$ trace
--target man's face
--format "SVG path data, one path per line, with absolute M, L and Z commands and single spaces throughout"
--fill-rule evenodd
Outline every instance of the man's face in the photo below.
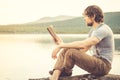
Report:
M 87 15 L 83 15 L 84 17 L 85 23 L 86 21 L 87 26 L 93 26 L 94 22 L 93 18 L 88 17 Z

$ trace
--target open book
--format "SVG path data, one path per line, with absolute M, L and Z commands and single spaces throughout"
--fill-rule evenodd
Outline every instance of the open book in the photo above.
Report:
M 48 28 L 47 26 L 47 29 L 50 34 L 56 42 L 58 41 L 59 37 L 57 36 L 55 31 L 54 30 L 52 25 L 51 24 Z

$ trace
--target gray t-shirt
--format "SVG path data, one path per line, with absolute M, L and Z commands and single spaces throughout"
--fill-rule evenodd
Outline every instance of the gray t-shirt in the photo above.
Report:
M 94 46 L 92 46 L 90 50 L 93 50 L 91 51 L 95 54 L 92 54 L 97 57 L 101 57 L 105 59 L 111 63 L 113 58 L 114 46 L 114 38 L 113 33 L 109 26 L 105 24 L 102 24 L 95 29 L 91 29 L 90 34 L 89 32 L 89 37 L 93 36 L 97 37 L 100 41 L 99 43 Z

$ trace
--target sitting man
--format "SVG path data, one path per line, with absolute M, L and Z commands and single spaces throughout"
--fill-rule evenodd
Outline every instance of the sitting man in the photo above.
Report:
M 93 75 L 102 76 L 108 74 L 111 69 L 111 65 L 113 57 L 114 47 L 114 40 L 113 33 L 109 26 L 104 23 L 104 18 L 102 10 L 97 6 L 95 5 L 91 5 L 86 8 L 83 14 L 84 18 L 85 21 L 87 25 L 92 27 L 89 33 L 89 35 L 87 39 L 80 41 L 76 41 L 69 43 L 64 43 L 61 38 L 58 38 L 58 41 L 54 40 L 57 45 L 55 49 L 53 50 L 52 54 L 52 58 L 55 59 L 57 58 L 57 60 L 55 65 L 52 72 L 51 70 L 50 72 L 51 76 L 51 80 L 58 80 L 60 76 L 71 76 L 72 74 L 72 68 L 76 65 L 86 71 Z M 92 56 L 86 54 L 86 50 L 87 52 L 89 49 L 91 53 L 92 51 Z M 58 59 L 57 57 L 57 53 L 62 49 L 62 51 L 60 53 Z

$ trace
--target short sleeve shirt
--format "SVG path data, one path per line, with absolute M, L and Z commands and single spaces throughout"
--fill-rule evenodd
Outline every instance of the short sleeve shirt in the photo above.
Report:
M 113 33 L 111 29 L 108 25 L 104 24 L 102 24 L 95 29 L 91 29 L 90 34 L 89 32 L 89 37 L 94 36 L 100 40 L 100 42 L 94 46 L 91 47 L 91 49 L 93 53 L 93 55 L 97 57 L 101 57 L 105 59 L 111 63 L 113 58 L 114 46 L 114 38 Z

